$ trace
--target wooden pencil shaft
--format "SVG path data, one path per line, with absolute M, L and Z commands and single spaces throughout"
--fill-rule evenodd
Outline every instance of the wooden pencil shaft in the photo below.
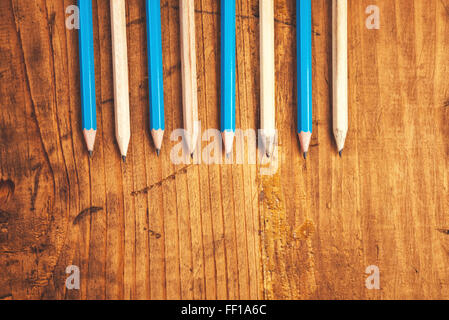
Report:
M 333 119 L 334 131 L 339 130 L 343 132 L 346 132 L 348 128 L 348 73 L 347 24 L 347 0 L 333 0 Z
M 181 40 L 181 53 L 182 75 L 182 93 L 184 120 L 184 128 L 187 135 L 187 143 L 191 153 L 194 151 L 195 144 L 198 137 L 198 109 L 197 86 L 196 53 L 195 28 L 195 17 L 194 0 L 180 0 Z
M 122 155 L 126 155 L 127 150 L 130 138 L 130 121 L 129 98 L 129 78 L 128 63 L 127 44 L 126 21 L 126 13 L 125 0 L 110 0 L 111 16 L 112 42 L 113 73 L 114 83 L 114 99 L 116 134 L 117 141 L 121 150 Z
M 274 135 L 275 127 L 275 82 L 274 33 L 274 0 L 260 0 L 260 51 L 261 73 L 261 129 L 269 132 Z

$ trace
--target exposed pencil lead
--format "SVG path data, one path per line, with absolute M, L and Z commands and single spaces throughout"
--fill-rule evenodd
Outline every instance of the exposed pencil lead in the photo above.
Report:
M 93 151 L 88 151 L 89 153 L 89 158 L 91 158 L 92 160 L 93 155 Z
M 126 156 L 123 155 L 122 158 L 123 163 L 126 163 Z
M 191 156 L 191 158 L 194 159 L 194 153 L 192 151 Z
M 304 152 L 303 154 L 305 161 L 307 158 L 307 152 Z
M 339 153 L 340 159 L 342 156 L 342 154 L 343 150 L 340 150 Z
M 268 152 L 266 152 L 267 159 L 268 158 L 272 157 L 270 156 L 272 155 Z
M 227 159 L 230 159 L 231 155 L 231 153 L 227 153 L 226 156 Z
M 156 149 L 156 153 L 159 158 L 160 155 L 161 150 L 160 149 Z

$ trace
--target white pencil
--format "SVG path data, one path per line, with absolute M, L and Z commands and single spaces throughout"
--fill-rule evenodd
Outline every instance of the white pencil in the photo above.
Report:
M 344 148 L 348 129 L 348 51 L 347 20 L 347 0 L 333 0 L 333 130 L 340 157 Z
M 111 16 L 112 40 L 112 46 L 114 89 L 115 113 L 116 139 L 124 162 L 126 159 L 131 134 L 130 125 L 129 95 L 128 61 L 127 48 L 126 14 L 125 0 L 110 0 Z
M 260 0 L 259 4 L 260 10 L 260 49 L 261 79 L 261 135 L 265 148 L 265 152 L 268 158 L 272 155 L 274 148 L 276 132 L 275 115 L 275 79 L 274 36 L 274 0 Z
M 199 135 L 198 109 L 197 86 L 196 53 L 195 28 L 195 15 L 194 0 L 180 0 L 180 14 L 181 36 L 181 54 L 182 76 L 182 92 L 184 120 L 185 140 L 188 152 L 193 158 Z

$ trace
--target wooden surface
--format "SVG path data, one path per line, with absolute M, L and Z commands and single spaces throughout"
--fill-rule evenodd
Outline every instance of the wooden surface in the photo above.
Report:
M 149 134 L 144 0 L 127 0 L 127 14 L 130 73 L 132 137 L 127 163 L 123 165 L 115 142 L 109 0 L 94 0 L 97 96 L 99 127 L 94 160 L 87 159 L 81 127 L 77 31 L 65 28 L 65 9 L 73 0 L 1 0 L 0 11 L 0 299 L 42 298 L 49 299 L 174 299 L 273 298 L 277 299 L 340 298 L 449 298 L 449 84 L 449 0 L 349 1 L 349 132 L 343 159 L 338 158 L 332 132 L 332 81 L 331 0 L 313 0 L 314 133 L 307 163 L 302 159 L 296 134 L 295 1 L 275 1 L 277 127 L 279 131 L 280 170 L 276 176 L 260 176 L 259 165 L 173 165 L 169 158 L 171 130 L 183 127 L 182 112 L 178 0 L 161 1 L 162 11 L 165 95 L 167 126 L 164 151 L 158 160 Z M 237 128 L 257 128 L 259 123 L 259 51 L 258 0 L 237 0 Z M 203 130 L 219 127 L 219 0 L 196 0 L 196 15 L 199 115 Z M 81 267 L 81 290 L 65 289 L 65 268 L 71 264 Z M 381 30 L 367 30 L 365 8 L 373 3 L 380 7 Z M 379 266 L 381 291 L 365 289 L 365 269 L 370 265 Z

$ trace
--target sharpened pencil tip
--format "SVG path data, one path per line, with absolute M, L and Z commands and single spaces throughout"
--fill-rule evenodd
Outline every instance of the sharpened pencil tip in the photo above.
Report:
M 307 152 L 304 152 L 303 155 L 305 161 L 307 158 Z
M 194 153 L 191 153 L 191 159 L 194 159 Z
M 343 150 L 340 150 L 339 153 L 340 159 L 342 156 L 342 154 Z
M 126 156 L 122 156 L 122 159 L 123 163 L 126 163 Z
M 267 159 L 268 158 L 272 157 L 270 156 L 272 155 L 268 152 L 266 152 Z
M 231 155 L 231 153 L 227 153 L 226 156 L 227 159 L 230 159 Z
M 161 151 L 160 149 L 156 149 L 156 153 L 159 158 Z
M 93 156 L 93 151 L 88 151 L 89 155 L 89 158 L 92 158 Z

